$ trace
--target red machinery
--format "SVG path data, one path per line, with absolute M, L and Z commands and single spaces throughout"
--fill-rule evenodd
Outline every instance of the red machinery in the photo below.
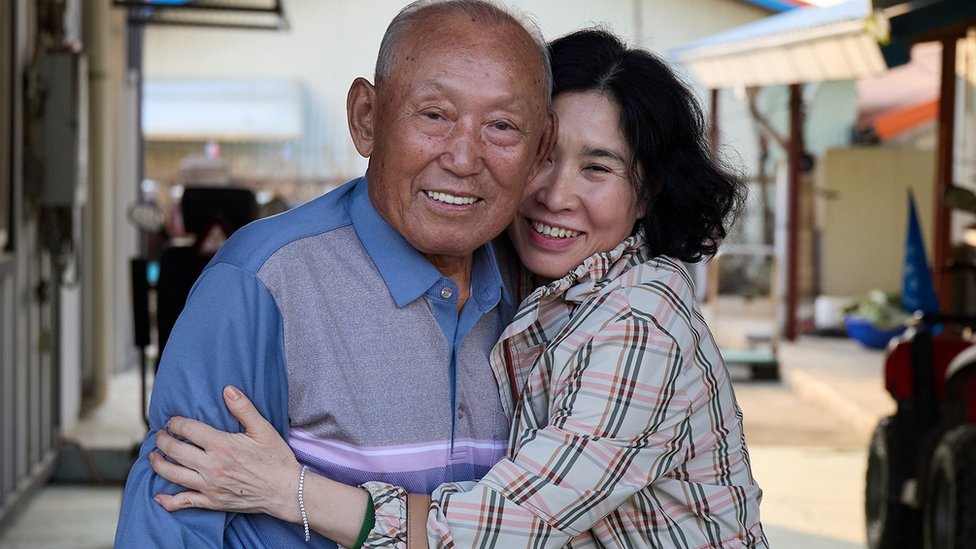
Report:
M 866 512 L 869 548 L 874 549 L 916 548 L 935 549 L 976 549 L 976 345 L 971 339 L 933 334 L 941 328 L 970 328 L 976 326 L 976 317 L 937 315 L 918 315 L 906 335 L 890 342 L 885 363 L 885 386 L 897 403 L 896 413 L 882 420 L 875 429 L 870 445 L 866 484 Z

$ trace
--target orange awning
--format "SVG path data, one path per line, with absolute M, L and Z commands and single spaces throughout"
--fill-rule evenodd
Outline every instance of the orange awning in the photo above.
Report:
M 878 138 L 884 141 L 935 119 L 938 113 L 939 103 L 938 99 L 933 99 L 916 104 L 894 109 L 878 116 L 873 121 L 873 127 Z

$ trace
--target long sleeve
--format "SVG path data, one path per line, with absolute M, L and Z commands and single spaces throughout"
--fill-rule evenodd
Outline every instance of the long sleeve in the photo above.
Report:
M 454 483 L 441 486 L 434 492 L 427 524 L 431 546 L 559 547 L 586 531 L 626 501 L 684 461 L 692 431 L 689 421 L 691 404 L 682 383 L 681 364 L 683 358 L 675 340 L 648 317 L 627 313 L 603 325 L 568 356 L 545 355 L 564 359 L 553 365 L 549 387 L 527 387 L 525 396 L 542 398 L 523 402 L 523 406 L 544 408 L 523 416 L 549 421 L 522 426 L 514 439 L 515 449 L 511 458 L 500 461 L 479 483 Z M 376 542 L 402 541 L 404 492 L 381 484 L 368 484 L 377 507 Z M 533 377 L 529 382 L 545 382 L 544 377 Z
M 195 285 L 169 339 L 154 384 L 149 412 L 150 428 L 127 479 L 116 536 L 116 547 L 222 547 L 226 530 L 234 514 L 195 509 L 168 513 L 151 498 L 158 493 L 176 494 L 183 489 L 157 476 L 150 466 L 148 455 L 155 450 L 155 434 L 174 415 L 197 419 L 223 431 L 239 432 L 242 428 L 225 406 L 222 397 L 223 386 L 234 384 L 250 396 L 259 410 L 287 440 L 287 387 L 282 344 L 282 322 L 274 301 L 263 284 L 252 274 L 230 264 L 219 263 L 208 266 Z

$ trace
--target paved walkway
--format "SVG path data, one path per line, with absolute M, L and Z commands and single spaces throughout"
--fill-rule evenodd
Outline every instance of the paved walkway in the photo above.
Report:
M 110 549 L 113 545 L 115 529 L 120 506 L 122 490 L 119 486 L 69 485 L 52 484 L 41 489 L 28 503 L 26 508 L 0 536 L 0 549 Z
M 754 473 L 763 491 L 761 510 L 764 531 L 772 549 L 867 549 L 863 501 L 866 455 L 865 449 L 820 447 L 750 446 L 750 456 Z
M 818 403 L 827 411 L 834 414 L 867 440 L 880 419 L 895 412 L 895 403 L 885 389 L 883 374 L 884 355 L 882 351 L 867 349 L 850 339 L 836 338 L 824 338 L 805 336 L 792 343 L 781 343 L 779 353 L 783 377 L 800 396 Z
M 893 412 L 896 405 L 884 389 L 883 375 L 884 351 L 868 349 L 853 340 L 843 337 L 800 336 L 795 342 L 788 342 L 781 339 L 776 343 L 782 378 L 801 396 L 816 403 L 845 422 L 860 435 L 868 439 L 879 419 Z M 773 312 L 774 306 L 770 301 L 759 299 L 748 300 L 731 296 L 725 296 L 703 307 L 703 312 L 722 350 L 746 349 L 749 335 L 773 333 L 775 325 Z

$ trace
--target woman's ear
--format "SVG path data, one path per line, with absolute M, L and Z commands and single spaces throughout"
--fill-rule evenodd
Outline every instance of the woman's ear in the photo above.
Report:
M 347 97 L 347 117 L 350 133 L 355 146 L 360 155 L 367 158 L 371 155 L 374 144 L 374 128 L 377 103 L 376 102 L 376 87 L 363 77 L 357 77 L 351 85 Z
M 547 116 L 544 129 L 535 160 L 530 171 L 527 181 L 531 181 L 550 157 L 558 134 L 558 119 L 554 110 L 550 110 Z

